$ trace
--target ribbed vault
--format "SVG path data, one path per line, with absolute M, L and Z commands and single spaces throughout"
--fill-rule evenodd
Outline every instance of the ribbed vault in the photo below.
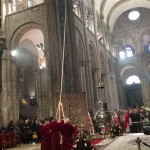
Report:
M 133 9 L 138 7 L 142 7 L 150 9 L 150 0 L 95 0 L 95 2 L 96 8 L 99 13 L 104 16 L 104 20 L 107 25 L 109 26 L 111 31 L 113 31 L 113 27 L 117 19 L 121 14 L 130 9 Z

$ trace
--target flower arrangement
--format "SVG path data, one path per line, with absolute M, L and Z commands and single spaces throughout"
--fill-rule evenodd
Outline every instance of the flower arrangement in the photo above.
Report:
M 74 150 L 95 150 L 95 149 L 88 138 L 89 136 L 89 132 L 84 130 L 82 129 L 84 128 L 81 128 L 78 130 L 78 134 L 75 138 L 74 136 L 74 147 L 73 145 Z
M 119 124 L 112 124 L 111 128 L 109 129 L 109 133 L 111 137 L 119 136 L 123 134 L 123 129 L 122 128 L 117 125 Z

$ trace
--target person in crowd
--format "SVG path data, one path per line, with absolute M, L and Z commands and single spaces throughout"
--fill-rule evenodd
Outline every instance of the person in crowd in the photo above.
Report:
M 22 141 L 23 140 L 22 142 L 25 143 L 23 144 L 30 143 L 32 139 L 32 133 L 31 126 L 29 120 L 30 119 L 26 119 L 23 125 L 22 133 L 23 137 Z
M 129 115 L 128 110 L 126 110 L 124 116 L 124 129 L 126 132 L 130 132 L 129 121 Z
M 60 132 L 61 130 L 62 140 L 62 150 L 72 150 L 73 146 L 73 136 L 72 138 L 74 131 L 75 133 L 75 129 L 69 122 L 69 118 L 65 118 L 65 122 L 62 126 Z
M 3 124 L 1 124 L 0 129 L 0 133 L 5 133 L 6 131 L 6 129 Z
M 113 115 L 112 123 L 113 121 L 113 123 L 118 125 L 120 128 L 120 122 L 118 118 L 117 112 L 118 111 L 114 110 Z
M 122 109 L 120 109 L 119 113 L 118 111 L 118 116 L 120 123 L 121 127 L 124 128 L 124 110 Z
M 8 125 L 7 128 L 8 133 L 10 131 L 14 131 L 14 125 L 12 120 L 11 120 Z
M 50 143 L 51 145 L 50 140 L 50 134 L 51 130 L 49 124 L 50 123 L 46 120 L 44 120 L 43 123 L 43 125 L 40 130 L 41 136 L 41 150 L 51 150 L 51 148 Z

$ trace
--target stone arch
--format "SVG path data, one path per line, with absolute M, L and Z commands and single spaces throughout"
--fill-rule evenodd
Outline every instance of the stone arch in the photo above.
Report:
M 91 62 L 91 66 L 94 67 L 96 67 L 96 53 L 94 45 L 92 42 L 89 42 L 89 52 L 90 56 L 89 57 Z
M 148 78 L 149 82 L 150 80 L 150 63 L 149 61 L 146 65 L 146 74 Z
M 35 22 L 30 22 L 26 23 L 21 25 L 22 26 L 17 27 L 15 31 L 14 31 L 10 37 L 10 41 L 7 43 L 9 43 L 8 47 L 10 48 L 8 49 L 15 48 L 16 44 L 20 41 L 19 40 L 23 34 L 24 34 L 28 31 L 34 28 L 37 29 L 41 30 L 44 36 L 44 31 L 40 24 L 39 24 Z
M 136 66 L 132 65 L 129 65 L 127 66 L 122 67 L 121 71 L 120 69 L 120 76 L 122 80 L 123 83 L 125 84 L 126 79 L 130 76 L 133 75 L 137 75 L 140 79 L 141 77 L 140 72 L 138 68 Z
M 20 115 L 27 115 L 28 117 L 32 114 L 28 113 L 29 112 L 33 109 L 33 116 L 44 116 L 48 114 L 50 109 L 49 110 L 49 106 L 45 107 L 49 102 L 48 103 L 49 96 L 46 88 L 48 84 L 52 84 L 49 82 L 48 77 L 47 70 L 45 69 L 46 65 L 46 59 L 44 54 L 45 46 L 46 48 L 45 43 L 49 44 L 46 40 L 46 43 L 44 37 L 47 37 L 46 28 L 45 29 L 39 24 L 35 22 L 29 22 L 19 26 L 14 30 L 10 36 L 9 45 L 9 50 L 17 49 L 18 53 L 18 58 L 21 59 L 21 57 L 25 56 L 25 55 L 30 58 L 30 63 L 26 62 L 29 60 L 24 59 L 24 65 L 18 64 L 17 61 L 17 56 L 15 57 L 11 57 L 16 63 L 16 70 L 18 83 L 17 81 L 18 90 L 19 89 L 17 94 L 18 98 L 19 101 L 20 99 L 19 111 Z M 38 103 L 40 104 L 37 109 L 35 106 L 35 108 L 31 107 L 30 101 L 30 97 L 35 97 L 37 102 Z M 22 100 L 24 100 L 24 98 L 27 102 L 27 107 L 22 107 Z M 39 87 L 40 84 L 42 87 L 42 91 Z M 44 95 L 43 97 L 40 95 Z
M 113 28 L 114 24 L 119 16 L 127 10 L 131 9 L 137 7 L 135 8 L 139 7 L 148 8 L 149 10 L 149 2 L 148 0 L 140 1 L 136 4 L 136 5 L 135 7 L 134 1 L 126 0 L 122 0 L 124 1 L 119 1 L 112 7 L 107 16 L 108 17 L 104 19 L 106 19 L 106 24 L 110 26 L 110 30 L 113 31 Z
M 133 37 L 130 35 L 131 36 L 127 36 L 125 42 L 126 40 L 126 45 L 129 46 L 130 46 L 134 49 L 136 49 L 134 42 L 135 41 Z
M 78 54 L 78 61 L 85 60 L 85 46 L 83 38 L 81 33 L 78 28 L 75 28 L 76 38 L 77 54 L 78 52 L 77 56 Z M 82 47 L 77 47 L 80 46 Z
M 76 28 L 75 27 L 76 40 L 77 56 L 77 62 L 79 66 L 78 68 L 79 76 L 79 81 L 80 85 L 79 86 L 79 90 L 83 92 L 86 92 L 86 76 L 85 61 L 85 47 L 81 32 Z
M 15 30 L 10 38 L 9 46 L 8 46 L 10 50 L 17 49 L 22 47 L 28 50 L 34 55 L 38 58 L 38 64 L 36 64 L 40 67 L 41 64 L 40 63 L 44 61 L 46 65 L 45 59 L 44 52 L 43 52 L 45 45 L 43 30 L 40 25 L 34 22 L 29 22 L 31 23 L 27 23 L 20 26 Z M 43 49 L 40 49 L 36 46 L 41 43 L 43 44 Z M 33 57 L 34 59 L 34 63 L 36 63 L 35 57 Z
M 143 46 L 143 50 L 146 50 L 144 49 L 148 46 L 147 45 L 150 41 L 150 28 L 148 28 L 144 29 L 144 30 L 140 35 L 139 37 L 141 38 L 139 38 L 142 46 Z

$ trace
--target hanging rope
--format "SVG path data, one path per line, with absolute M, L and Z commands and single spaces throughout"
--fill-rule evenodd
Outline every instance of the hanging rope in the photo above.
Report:
M 56 113 L 56 118 L 58 115 L 58 120 L 62 119 L 61 118 L 60 114 L 61 116 L 61 110 L 62 112 L 62 116 L 64 116 L 63 106 L 62 102 L 62 98 L 63 84 L 64 70 L 64 58 L 65 46 L 66 36 L 65 35 L 66 31 L 66 27 L 67 13 L 67 0 L 65 0 L 65 14 L 64 18 L 65 16 L 64 23 L 64 27 L 63 38 L 63 42 L 62 57 L 62 62 L 61 73 L 61 77 L 60 92 L 60 96 L 58 104 L 57 112 Z

